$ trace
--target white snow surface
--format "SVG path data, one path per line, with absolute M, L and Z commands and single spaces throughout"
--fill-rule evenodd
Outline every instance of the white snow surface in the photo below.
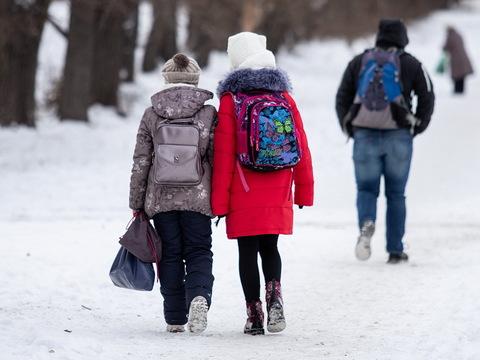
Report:
M 315 207 L 296 211 L 295 234 L 280 238 L 287 329 L 279 334 L 253 337 L 242 334 L 246 313 L 238 275 L 236 242 L 226 240 L 224 224 L 214 229 L 214 293 L 207 331 L 200 335 L 166 333 L 158 284 L 152 293 L 134 292 L 113 287 L 107 273 L 119 246 L 117 241 L 129 219 L 128 190 L 131 161 L 137 126 L 150 97 L 162 84 L 160 73 L 138 74 L 136 84 L 123 87 L 129 111 L 127 118 L 119 118 L 113 109 L 95 106 L 90 111 L 91 123 L 59 122 L 50 110 L 40 108 L 38 129 L 0 129 L 0 288 L 0 359 L 311 359 L 480 359 L 480 164 L 479 119 L 480 77 L 468 78 L 466 96 L 453 97 L 450 78 L 432 73 L 440 56 L 445 24 L 453 24 L 462 32 L 478 74 L 480 70 L 480 5 L 476 0 L 454 10 L 439 12 L 410 26 L 410 52 L 417 56 L 431 73 L 437 96 L 436 110 L 428 131 L 415 139 L 414 159 L 408 189 L 407 251 L 412 259 L 407 265 L 386 266 L 383 216 L 379 216 L 378 230 L 374 238 L 372 258 L 363 264 L 355 260 L 353 252 L 357 234 L 351 141 L 347 143 L 338 126 L 334 110 L 334 96 L 344 68 L 351 57 L 373 42 L 373 37 L 358 40 L 350 46 L 338 40 L 300 44 L 290 53 L 279 54 L 279 65 L 290 73 L 296 98 L 304 120 L 314 160 L 316 197 Z M 60 77 L 66 41 L 48 25 L 41 45 L 38 100 L 42 102 L 54 79 Z M 201 86 L 213 90 L 229 68 L 225 54 L 216 53 L 201 79 Z M 63 25 L 68 26 L 67 3 L 55 1 L 49 11 Z M 144 45 L 150 19 L 150 7 L 142 5 L 140 43 Z M 385 211 L 384 198 L 379 199 L 379 215 Z

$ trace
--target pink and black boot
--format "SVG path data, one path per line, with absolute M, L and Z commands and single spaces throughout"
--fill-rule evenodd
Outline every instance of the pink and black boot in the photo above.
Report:
M 246 307 L 247 305 L 247 315 L 248 317 L 244 329 L 244 334 L 257 335 L 264 335 L 264 314 L 262 308 L 262 302 L 259 300 L 255 300 L 257 301 L 247 302 Z
M 268 318 L 267 319 L 267 331 L 274 333 L 283 331 L 286 327 L 286 323 L 284 315 L 283 306 L 283 301 L 281 293 L 281 286 L 280 282 L 276 280 L 271 280 L 266 285 L 266 301 Z

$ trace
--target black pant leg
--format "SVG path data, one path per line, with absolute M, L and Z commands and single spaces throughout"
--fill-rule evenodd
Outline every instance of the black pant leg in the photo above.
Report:
M 259 241 L 258 236 L 250 236 L 246 237 L 242 237 L 238 238 L 239 260 L 239 266 L 240 278 L 246 302 L 252 302 L 260 299 L 260 280 L 258 266 L 258 261 Z
M 278 234 L 274 235 L 264 235 L 260 237 L 259 244 L 259 250 L 262 261 L 262 267 L 265 280 L 265 284 L 272 280 L 281 281 L 281 274 L 282 264 L 280 255 L 278 249 L 278 239 L 279 235 Z
M 458 94 L 460 94 L 464 93 L 464 87 L 465 79 L 463 78 L 458 79 L 454 80 L 454 92 Z
M 187 321 L 187 309 L 186 305 L 184 281 L 185 277 L 185 270 L 182 253 L 182 236 L 179 215 L 177 211 L 170 211 L 157 214 L 153 217 L 154 225 L 158 234 L 162 241 L 162 257 L 159 266 L 159 277 L 161 288 L 161 293 L 164 299 L 164 314 L 167 324 L 176 325 L 184 325 Z
M 213 258 L 213 254 L 211 250 L 212 242 L 211 218 L 198 212 L 186 211 L 180 211 L 180 219 L 182 231 L 183 245 L 183 257 L 185 261 L 186 269 L 185 285 L 187 308 L 196 296 L 204 296 L 209 306 L 211 305 L 212 290 L 214 279 L 212 272 Z

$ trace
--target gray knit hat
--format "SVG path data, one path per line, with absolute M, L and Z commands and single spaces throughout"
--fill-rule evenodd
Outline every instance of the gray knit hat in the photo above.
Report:
M 174 56 L 165 63 L 162 69 L 162 73 L 164 77 L 167 84 L 182 83 L 189 84 L 197 86 L 199 81 L 201 70 L 197 62 L 193 59 L 181 53 Z

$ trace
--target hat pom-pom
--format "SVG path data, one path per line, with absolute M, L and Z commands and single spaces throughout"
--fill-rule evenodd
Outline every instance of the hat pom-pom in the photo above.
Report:
M 183 69 L 187 67 L 189 65 L 190 61 L 188 57 L 186 55 L 179 53 L 180 54 L 176 54 L 173 58 L 173 62 L 181 68 Z

